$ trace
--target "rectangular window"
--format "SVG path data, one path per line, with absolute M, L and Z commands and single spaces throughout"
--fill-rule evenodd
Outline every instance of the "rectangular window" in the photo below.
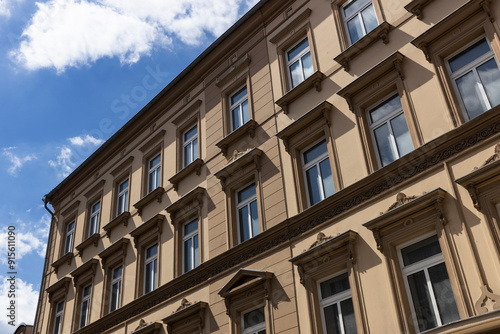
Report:
M 245 86 L 230 96 L 230 106 L 231 128 L 231 132 L 237 129 L 247 122 L 248 122 L 250 118 L 248 102 L 248 96 L 247 87 Z
M 96 233 L 98 233 L 99 220 L 100 208 L 100 201 L 98 201 L 91 206 L 91 210 L 89 228 L 89 236 L 91 236 Z
M 57 304 L 55 312 L 54 321 L 53 334 L 61 334 L 62 332 L 62 321 L 64 305 L 64 301 L 62 301 Z
M 183 225 L 183 273 L 187 272 L 193 269 L 198 266 L 199 262 L 198 236 L 198 219 L 196 219 Z
M 128 210 L 128 195 L 129 181 L 130 180 L 126 179 L 118 185 L 117 214 L 117 216 Z
M 265 316 L 264 307 L 259 307 L 259 308 L 252 310 L 242 314 L 242 334 L 266 334 L 265 320 Z
M 325 334 L 356 334 L 357 332 L 355 315 L 351 292 L 349 283 L 348 274 L 344 273 L 335 277 L 327 279 L 319 283 L 319 294 L 321 313 L 324 331 Z
M 153 158 L 149 160 L 148 165 L 148 193 L 149 193 L 161 186 L 161 154 L 159 154 Z
M 311 206 L 334 194 L 335 190 L 330 162 L 328 154 L 327 144 L 325 139 L 324 139 L 307 150 L 303 153 L 303 167 L 306 185 L 306 189 L 309 205 Z
M 438 239 L 437 234 L 415 243 L 401 248 L 399 253 L 403 276 L 414 318 L 415 326 L 419 332 L 425 331 L 460 319 L 457 307 Z
M 121 293 L 122 271 L 122 266 L 120 266 L 112 270 L 111 284 L 110 303 L 109 312 L 111 312 L 119 308 L 120 302 Z
M 341 11 L 350 44 L 354 44 L 355 43 L 364 36 L 378 26 L 378 23 L 374 7 L 371 0 L 354 0 L 350 1 L 347 1 L 342 7 Z
M 73 249 L 74 231 L 75 223 L 73 220 L 71 223 L 67 224 L 66 231 L 65 243 L 64 250 L 64 254 L 70 253 Z
M 156 289 L 157 285 L 157 265 L 158 245 L 156 244 L 146 249 L 145 253 L 145 257 L 144 288 L 144 293 L 148 293 Z
M 500 93 L 497 88 L 500 83 L 500 73 L 498 65 L 493 52 L 486 38 L 483 38 L 458 53 L 447 60 L 448 71 L 450 72 L 450 78 L 459 97 L 459 101 L 465 113 L 465 117 L 469 120 L 474 118 L 486 111 L 500 104 Z
M 374 108 L 368 112 L 369 123 L 379 164 L 382 168 L 387 165 L 412 151 L 413 147 L 412 141 L 401 103 L 400 96 L 396 94 Z
M 305 38 L 296 45 L 286 52 L 287 65 L 289 77 L 291 88 L 293 88 L 302 82 L 314 73 L 313 65 L 310 51 L 309 42 L 307 38 Z
M 80 315 L 80 321 L 79 323 L 81 328 L 87 325 L 88 323 L 90 307 L 91 286 L 92 285 L 87 285 L 89 286 L 84 287 L 82 293 L 82 297 Z
M 185 167 L 198 158 L 198 141 L 197 124 L 183 134 L 183 167 Z
M 254 182 L 252 184 L 241 190 L 237 192 L 237 203 L 236 208 L 239 233 L 239 243 L 243 242 L 259 234 L 259 226 L 257 202 L 256 191 L 256 186 Z

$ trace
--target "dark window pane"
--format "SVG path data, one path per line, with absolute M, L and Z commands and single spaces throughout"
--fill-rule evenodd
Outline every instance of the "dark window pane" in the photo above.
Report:
M 399 153 L 399 157 L 403 156 L 409 153 L 413 150 L 413 146 L 411 138 L 405 117 L 403 113 L 392 119 L 390 123 L 394 134 L 397 148 Z
M 238 203 L 240 203 L 252 197 L 256 196 L 256 188 L 254 183 L 252 183 L 252 184 L 242 190 L 238 192 Z
M 307 54 L 305 54 L 302 58 L 302 62 L 304 74 L 304 80 L 306 79 L 314 73 L 314 72 L 311 55 L 309 51 Z
M 304 153 L 304 163 L 306 164 L 324 154 L 327 152 L 327 147 L 326 140 L 322 140 L 322 141 L 318 143 L 306 151 Z
M 374 131 L 376 143 L 380 158 L 382 166 L 385 166 L 397 159 L 391 143 L 390 134 L 387 124 L 388 123 L 384 123 L 383 125 L 379 127 Z
M 461 97 L 470 120 L 480 115 L 488 109 L 484 101 L 481 97 L 481 92 L 480 94 L 478 83 L 472 71 L 470 71 L 456 80 L 456 84 L 458 88 Z
M 344 272 L 344 274 L 334 277 L 328 280 L 321 283 L 320 286 L 321 294 L 321 298 L 324 299 L 339 293 L 350 289 L 348 278 L 348 274 Z
M 259 235 L 259 223 L 258 216 L 257 203 L 258 202 L 254 201 L 250 203 L 251 216 L 252 222 L 252 237 L 257 235 L 258 233 Z
M 438 239 L 436 234 L 430 237 L 409 246 L 402 249 L 401 251 L 403 259 L 404 267 L 409 265 L 441 253 Z
M 244 87 L 233 95 L 231 97 L 231 105 L 233 105 L 237 102 L 241 100 L 245 97 L 247 96 L 247 90 L 246 86 Z
M 303 81 L 302 70 L 301 64 L 299 60 L 291 65 L 290 66 L 291 79 L 292 83 L 292 88 L 294 87 Z
M 184 234 L 185 236 L 197 230 L 198 228 L 198 221 L 197 219 L 193 221 L 184 225 Z
M 492 59 L 477 68 L 478 73 L 487 95 L 488 99 L 492 108 L 500 104 L 500 72 L 497 65 L 495 59 Z
M 289 51 L 288 52 L 288 60 L 291 60 L 296 57 L 303 51 L 309 47 L 308 40 L 307 38 L 301 42 Z
M 325 198 L 330 196 L 334 194 L 335 192 L 334 184 L 329 159 L 324 159 L 319 165 L 321 173 L 321 179 L 323 183 L 324 192 L 324 196 Z
M 340 305 L 342 316 L 344 329 L 344 333 L 347 334 L 356 334 L 357 332 L 356 322 L 354 313 L 354 309 L 353 305 L 352 298 L 350 298 L 341 302 L 340 301 Z
M 351 42 L 351 44 L 353 44 L 358 41 L 362 36 L 363 38 L 363 32 L 360 18 L 356 15 L 354 18 L 347 22 L 348 29 Z
M 431 282 L 441 319 L 443 325 L 460 319 L 452 289 L 445 264 L 444 262 L 428 269 Z
M 250 239 L 249 221 L 248 210 L 248 206 L 245 206 L 239 209 L 239 217 L 240 237 L 240 241 L 243 242 L 249 239 Z
M 376 107 L 370 110 L 370 114 L 371 122 L 375 123 L 394 112 L 394 111 L 402 109 L 401 101 L 400 100 L 399 95 L 395 95 L 382 103 Z
M 262 307 L 249 312 L 244 314 L 243 317 L 244 325 L 244 329 L 260 324 L 265 322 L 265 319 L 264 308 Z
M 365 9 L 361 12 L 362 18 L 363 16 L 364 25 L 366 33 L 368 33 L 378 26 L 378 23 L 373 5 L 370 5 Z
M 340 325 L 338 315 L 338 311 L 337 304 L 334 304 L 324 308 L 324 313 L 326 329 L 326 333 L 329 334 L 339 334 L 341 333 L 340 329 Z
M 482 39 L 457 55 L 453 57 L 449 60 L 450 67 L 452 72 L 454 72 L 460 69 L 481 56 L 491 50 L 486 40 L 487 39 Z
M 431 301 L 425 276 L 424 271 L 420 271 L 407 277 L 411 295 L 415 311 L 417 317 L 417 321 L 420 331 L 424 331 L 433 328 L 437 326 L 436 320 L 433 312 L 431 306 Z
M 348 17 L 359 11 L 364 4 L 368 1 L 364 0 L 356 0 L 352 1 L 343 7 L 345 17 Z
M 309 197 L 310 203 L 310 205 L 313 205 L 317 203 L 322 200 L 322 197 L 318 182 L 318 169 L 315 164 L 313 167 L 306 171 L 306 180 L 308 188 Z

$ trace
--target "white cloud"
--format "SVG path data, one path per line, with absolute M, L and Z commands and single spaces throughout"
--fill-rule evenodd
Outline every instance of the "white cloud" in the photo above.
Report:
M 18 172 L 22 167 L 25 163 L 33 160 L 37 157 L 33 154 L 32 154 L 21 156 L 14 154 L 13 151 L 17 148 L 15 147 L 10 147 L 6 148 L 3 148 L 3 150 L 2 155 L 7 158 L 7 159 L 10 163 L 11 164 L 7 170 L 10 175 L 13 176 L 17 176 Z
M 70 143 L 75 146 L 84 146 L 88 144 L 92 145 L 97 146 L 101 145 L 104 141 L 104 140 L 96 138 L 90 135 L 86 135 L 84 136 L 78 136 L 70 138 L 69 139 Z
M 10 17 L 11 13 L 11 8 L 13 7 L 16 2 L 20 2 L 23 0 L 0 0 L 0 16 L 9 17 Z
M 17 277 L 15 281 L 15 298 L 9 298 L 10 283 L 8 280 L 9 276 L 0 276 L 0 305 L 3 305 L 5 309 L 10 305 L 11 300 L 15 300 L 15 307 L 16 311 L 15 326 L 9 325 L 7 322 L 11 320 L 6 316 L 8 311 L 5 310 L 5 315 L 0 318 L 0 333 L 11 333 L 23 322 L 27 324 L 33 324 L 38 300 L 39 292 L 34 288 L 32 284 L 28 283 Z
M 102 57 L 118 57 L 122 63 L 135 63 L 144 55 L 148 55 L 154 46 L 167 48 L 172 45 L 173 38 L 178 38 L 184 43 L 195 45 L 200 44 L 208 33 L 218 36 L 226 30 L 237 18 L 240 11 L 255 3 L 256 0 L 76 0 L 51 0 L 44 3 L 37 2 L 38 9 L 25 29 L 18 49 L 11 52 L 12 58 L 26 68 L 32 70 L 43 68 L 55 68 L 59 73 L 70 67 L 77 67 L 91 64 Z
M 61 178 L 67 177 L 72 171 L 76 164 L 72 159 L 72 150 L 66 146 L 62 146 L 60 149 L 59 155 L 57 156 L 55 161 L 49 160 L 48 162 L 50 166 L 55 168 L 58 172 L 58 177 Z

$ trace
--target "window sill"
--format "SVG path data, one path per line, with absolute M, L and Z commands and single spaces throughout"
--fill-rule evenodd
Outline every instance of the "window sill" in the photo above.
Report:
M 223 156 L 227 156 L 228 147 L 242 137 L 246 135 L 251 136 L 249 137 L 254 139 L 255 129 L 258 124 L 257 122 L 251 119 L 240 127 L 229 134 L 221 140 L 215 144 L 216 146 L 221 149 Z
M 56 274 L 57 272 L 59 267 L 66 262 L 69 265 L 74 256 L 74 253 L 72 252 L 68 252 L 60 258 L 54 262 L 53 262 L 51 266 L 54 268 L 55 272 Z
M 95 246 L 93 247 L 97 247 L 98 242 L 100 239 L 100 235 L 99 233 L 95 233 L 89 237 L 81 243 L 75 247 L 78 251 L 78 256 L 82 257 L 83 255 L 84 250 L 92 244 Z
M 408 4 L 404 7 L 407 11 L 413 14 L 418 18 L 416 19 L 422 20 L 423 18 L 423 14 L 422 9 L 426 6 L 431 2 L 434 0 L 413 0 Z
M 288 108 L 289 104 L 307 92 L 311 87 L 315 87 L 316 91 L 321 92 L 321 81 L 326 77 L 321 71 L 317 71 L 298 85 L 292 89 L 275 102 L 282 109 L 285 114 L 288 114 Z
M 163 187 L 158 187 L 145 196 L 140 200 L 136 203 L 135 202 L 134 206 L 137 210 L 139 217 L 140 215 L 141 217 L 143 208 L 145 207 L 151 202 L 155 199 L 156 199 L 158 203 L 162 203 L 162 196 L 165 191 Z
M 421 333 L 424 334 L 464 334 L 471 333 L 480 334 L 482 333 L 487 334 L 496 333 L 500 325 L 500 310 L 496 310 L 491 312 L 486 313 L 468 318 L 459 320 Z
M 192 174 L 193 171 L 196 172 L 196 175 L 200 175 L 201 171 L 201 167 L 203 166 L 204 162 L 202 159 L 198 158 L 182 169 L 176 174 L 169 179 L 169 181 L 173 186 L 175 191 L 179 190 L 178 189 L 179 182 L 181 181 L 189 175 Z
M 115 218 L 102 228 L 106 231 L 106 235 L 109 239 L 111 237 L 111 233 L 114 228 L 119 225 L 122 224 L 126 227 L 128 225 L 128 221 L 130 217 L 130 212 L 126 211 L 121 214 Z
M 389 44 L 389 39 L 388 34 L 392 27 L 388 22 L 382 22 L 381 24 L 345 50 L 333 59 L 337 62 L 343 67 L 345 71 L 350 71 L 350 61 L 365 50 L 372 44 L 378 40 L 381 39 L 384 44 Z

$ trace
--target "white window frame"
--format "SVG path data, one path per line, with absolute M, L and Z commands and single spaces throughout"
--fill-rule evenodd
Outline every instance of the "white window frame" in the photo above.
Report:
M 144 285 L 143 290 L 144 294 L 154 291 L 157 287 L 158 283 L 158 277 L 157 279 L 158 271 L 158 263 L 157 258 L 158 260 L 159 245 L 160 244 L 156 243 L 144 249 L 144 256 L 146 257 L 147 255 L 147 250 L 150 249 L 155 246 L 157 250 L 155 255 L 149 257 L 149 258 L 145 258 L 144 265 Z M 147 281 L 146 282 L 148 264 L 152 263 L 156 261 L 156 265 L 153 265 L 152 269 L 156 268 L 156 270 L 153 275 L 151 275 L 152 280 L 151 285 L 151 289 L 150 291 L 146 291 Z
M 92 291 L 92 285 L 90 284 L 85 286 L 82 289 L 82 295 L 80 311 L 79 322 L 79 328 L 83 328 L 84 327 L 89 323 L 90 313 L 90 303 Z M 90 287 L 89 294 L 85 296 L 85 290 Z M 82 318 L 84 313 L 85 309 L 86 313 L 85 319 Z M 86 307 L 85 305 L 86 302 Z M 83 320 L 83 325 L 82 323 Z
M 198 158 L 198 151 L 197 153 L 199 141 L 198 140 L 198 124 L 195 124 L 182 133 L 182 139 L 183 143 L 182 152 L 182 157 L 183 167 L 185 167 L 192 163 L 192 162 Z M 190 162 L 186 164 L 185 148 L 188 147 L 189 145 L 190 155 Z M 190 131 L 194 129 L 196 129 L 196 135 L 195 135 L 191 137 L 186 140 L 185 135 Z M 194 142 L 196 142 L 197 150 L 194 150 Z
M 148 160 L 148 180 L 147 178 L 148 186 L 148 193 L 149 193 L 158 188 L 161 184 L 161 153 L 159 153 L 152 158 Z M 150 167 L 150 163 L 155 159 L 159 157 L 160 158 L 158 163 Z M 154 180 L 153 185 L 150 181 L 150 178 L 151 174 L 154 174 Z
M 244 334 L 257 334 L 264 329 L 267 333 L 266 325 L 266 321 L 262 322 L 258 324 L 248 328 L 244 328 L 244 315 L 249 313 L 257 309 L 263 308 L 264 318 L 266 313 L 265 310 L 265 306 L 266 305 L 262 304 L 258 306 L 248 309 L 241 313 L 241 333 Z
M 110 291 L 109 312 L 111 312 L 119 308 L 120 306 L 122 287 L 123 266 L 119 265 L 111 270 L 111 278 Z M 117 305 L 113 305 L 112 300 L 112 296 L 113 288 L 116 284 L 118 286 L 118 290 L 116 302 L 116 304 Z M 114 273 L 117 269 L 121 268 L 121 273 L 119 277 L 113 279 Z M 114 306 L 114 310 L 113 307 Z
M 321 199 L 318 203 L 322 201 L 326 198 L 324 186 L 320 168 L 319 169 L 319 164 L 325 160 L 330 159 L 328 149 L 328 141 L 324 138 L 315 142 L 307 147 L 301 151 L 301 160 L 303 164 L 302 166 L 305 189 L 307 200 L 309 207 L 313 205 L 309 193 L 310 184 L 307 181 L 307 171 L 313 168 L 318 168 L 318 183 L 320 187 L 321 191 Z M 307 163 L 308 164 L 304 163 L 304 154 L 310 149 L 319 143 L 324 140 L 325 141 L 327 149 L 325 153 L 313 160 Z M 332 173 L 332 180 L 333 178 L 333 169 L 329 160 L 330 166 Z M 333 190 L 335 194 L 335 189 L 333 189 Z
M 435 232 L 430 232 L 411 240 L 400 245 L 396 248 L 401 269 L 401 271 L 412 314 L 413 321 L 416 333 L 420 333 L 417 316 L 414 306 L 413 299 L 410 288 L 408 284 L 408 276 L 423 270 L 427 281 L 427 287 L 429 292 L 433 314 L 437 325 L 433 328 L 437 328 L 443 325 L 441 321 L 439 310 L 436 300 L 435 294 L 431 284 L 428 272 L 428 268 L 442 263 L 446 265 L 444 257 L 442 253 L 441 243 L 440 245 L 441 253 L 412 264 L 404 268 L 404 264 L 401 250 L 406 247 L 410 246 L 435 235 Z
M 188 240 L 192 239 L 192 253 L 193 255 L 191 259 L 189 259 L 191 263 L 191 265 L 193 269 L 197 267 L 199 264 L 199 260 L 196 264 L 195 257 L 194 238 L 197 237 L 198 241 L 198 253 L 199 251 L 199 236 L 198 232 L 199 226 L 199 222 L 198 218 L 195 219 L 182 225 L 182 231 L 183 235 L 182 244 L 182 267 L 183 273 L 185 273 L 189 271 L 185 266 L 185 259 L 187 258 L 187 254 L 185 252 L 185 244 Z M 197 226 L 196 230 L 186 235 L 184 233 L 184 227 L 189 224 L 190 224 L 196 221 Z
M 230 127 L 232 132 L 239 128 L 245 124 L 244 119 L 244 118 L 243 104 L 246 100 L 248 105 L 248 88 L 246 84 L 235 90 L 235 92 L 229 97 L 230 111 L 230 121 L 231 125 Z M 233 111 L 238 108 L 239 108 L 239 112 L 242 122 L 242 123 L 239 127 L 235 128 L 234 126 Z M 247 93 L 245 96 L 233 103 L 232 102 L 232 98 L 239 92 L 243 89 L 244 88 L 245 88 Z M 248 119 L 250 119 L 250 115 L 248 115 Z M 250 111 L 248 108 L 248 113 L 250 113 Z
M 375 134 L 375 130 L 384 124 L 387 124 L 390 134 L 390 139 L 391 147 L 393 152 L 396 156 L 396 158 L 393 162 L 401 158 L 401 156 L 398 150 L 396 141 L 394 133 L 390 121 L 402 114 L 404 115 L 405 121 L 409 132 L 409 127 L 404 110 L 402 105 L 401 96 L 396 92 L 387 95 L 376 103 L 371 106 L 367 109 L 367 115 L 366 115 L 369 126 L 371 138 L 373 143 L 373 147 L 379 168 L 384 167 L 382 163 L 382 157 L 381 159 L 379 148 Z M 372 110 L 383 105 L 396 96 L 399 98 L 401 104 L 401 108 L 395 110 L 388 115 L 387 115 L 376 122 L 372 122 L 370 114 Z
M 98 200 L 91 205 L 91 212 L 89 220 L 89 237 L 93 235 L 94 234 L 98 233 L 99 229 L 99 219 L 101 206 L 101 202 L 102 201 Z M 97 205 L 99 206 L 97 210 L 94 211 L 94 209 Z
M 127 178 L 118 184 L 117 207 L 117 216 L 128 210 L 128 205 L 129 185 L 129 178 Z M 126 188 L 120 191 L 121 186 L 125 183 L 127 183 L 127 184 Z
M 349 45 L 355 44 L 357 41 L 353 43 L 351 40 L 350 31 L 349 32 L 348 22 L 357 16 L 358 16 L 361 22 L 361 26 L 363 35 L 360 39 L 370 33 L 366 31 L 363 16 L 362 18 L 361 12 L 371 5 L 374 6 L 373 1 L 371 0 L 349 0 L 344 3 L 341 7 L 341 12 L 345 30 L 348 39 Z M 345 16 L 344 8 L 355 1 L 367 1 L 360 9 L 349 16 Z M 373 6 L 374 13 L 378 23 L 379 23 L 375 8 Z
M 477 72 L 477 68 L 492 59 L 495 59 L 498 68 L 500 69 L 499 61 L 496 57 L 489 39 L 484 35 L 477 38 L 449 56 L 445 58 L 445 63 L 448 73 L 451 82 L 464 117 L 467 122 L 472 118 L 470 118 L 463 102 L 463 98 L 456 84 L 456 80 L 465 75 L 467 72 L 472 71 L 483 102 L 487 108 L 484 112 L 492 108 L 492 107 L 486 93 L 485 89 Z M 467 49 L 467 48 L 480 41 L 481 39 L 485 39 L 490 49 L 490 51 L 476 59 L 470 63 L 453 73 L 450 66 L 449 61 L 450 59 Z
M 56 305 L 54 317 L 54 321 L 53 334 L 61 334 L 63 317 L 64 307 L 64 301 L 62 301 L 56 304 Z M 59 318 L 59 326 L 57 327 L 56 328 L 58 321 Z M 59 305 L 61 305 L 60 310 L 59 309 Z
M 305 80 L 307 79 L 305 76 L 304 71 L 304 67 L 302 63 L 302 59 L 306 54 L 311 52 L 310 47 L 310 42 L 308 37 L 306 36 L 306 37 L 301 39 L 291 47 L 285 52 L 285 56 L 287 64 L 287 71 L 290 88 L 291 89 L 292 89 L 297 86 Z M 301 73 L 302 77 L 301 81 L 296 84 L 296 86 L 293 86 L 292 75 L 291 70 L 291 66 L 297 62 L 298 60 L 300 63 Z M 303 51 L 293 58 L 289 60 L 288 57 L 289 52 L 298 45 L 304 41 L 305 40 L 309 41 L 308 42 L 308 47 L 305 49 Z M 311 55 L 311 61 L 312 59 L 312 53 Z
M 63 255 L 71 252 L 73 248 L 74 235 L 75 225 L 75 220 L 74 220 L 67 224 L 66 229 L 65 242 L 64 249 L 64 253 Z M 72 228 L 70 231 L 70 226 L 72 226 Z
M 352 299 L 352 294 L 349 279 L 349 274 L 347 278 L 349 285 L 349 289 L 329 297 L 323 298 L 321 292 L 321 283 L 322 283 L 331 279 L 347 273 L 348 275 L 347 269 L 336 273 L 318 281 L 317 280 L 317 285 L 318 297 L 321 315 L 322 324 L 323 332 L 327 334 L 326 327 L 326 322 L 324 314 L 324 308 L 337 304 L 337 308 L 338 312 L 340 327 L 340 334 L 344 334 L 345 331 L 340 303 L 348 299 Z
M 248 240 L 256 236 L 260 233 L 260 220 L 259 223 L 259 230 L 257 234 L 254 234 L 252 227 L 252 219 L 251 210 L 250 206 L 254 201 L 257 202 L 257 186 L 255 182 L 247 184 L 239 189 L 235 192 L 236 211 L 237 231 L 239 244 L 247 240 L 241 240 L 241 234 L 240 217 L 239 213 L 240 209 L 245 208 L 243 207 L 248 207 L 248 214 L 249 218 L 248 222 L 250 226 L 249 230 L 251 235 Z M 241 202 L 238 201 L 238 194 L 245 189 L 253 184 L 255 188 L 255 195 Z M 257 207 L 258 209 L 258 203 L 256 203 Z M 259 217 L 256 218 L 259 220 Z

